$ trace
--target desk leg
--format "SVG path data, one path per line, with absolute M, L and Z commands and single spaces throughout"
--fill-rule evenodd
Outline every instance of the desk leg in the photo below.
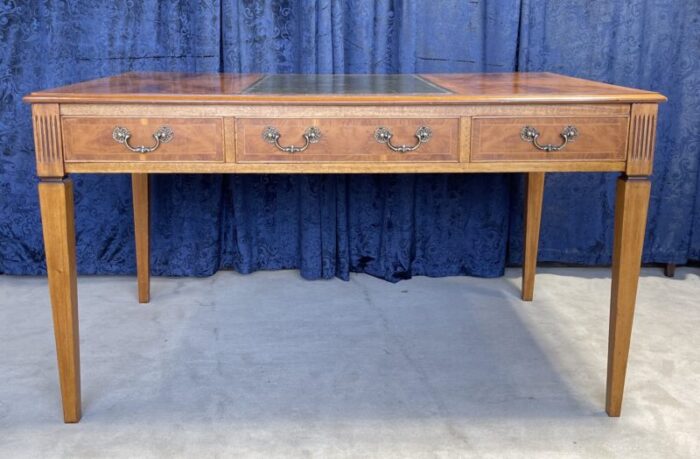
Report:
M 676 264 L 674 263 L 666 263 L 664 266 L 664 275 L 667 277 L 673 278 L 675 276 Z
M 137 269 L 138 291 L 138 298 L 140 303 L 148 303 L 150 299 L 150 270 L 149 229 L 149 179 L 148 174 L 142 174 L 134 173 L 132 176 L 132 188 L 135 234 L 136 255 Z
M 532 172 L 526 174 L 526 191 L 524 215 L 524 235 L 522 285 L 521 296 L 524 301 L 532 301 L 534 292 L 534 287 L 541 219 L 544 188 L 544 180 L 545 174 L 542 172 Z
M 48 278 L 58 362 L 60 385 L 65 423 L 79 422 L 81 416 L 80 373 L 78 317 L 73 196 L 71 179 L 66 179 L 44 180 L 38 185 Z
M 633 177 L 623 176 L 618 179 L 615 215 L 614 243 L 608 353 L 608 366 L 606 396 L 606 411 L 609 416 L 620 417 L 633 319 L 644 238 L 650 192 L 650 182 L 648 177 Z

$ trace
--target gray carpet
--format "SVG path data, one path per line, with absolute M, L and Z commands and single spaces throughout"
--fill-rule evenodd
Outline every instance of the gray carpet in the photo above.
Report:
M 204 279 L 154 278 L 150 305 L 137 304 L 134 277 L 79 277 L 84 417 L 79 425 L 62 424 L 47 288 L 44 278 L 0 276 L 0 457 L 263 457 L 596 457 L 700 457 L 700 270 L 680 268 L 675 279 L 663 278 L 659 269 L 643 270 L 622 419 L 610 419 L 603 413 L 610 278 L 607 269 L 540 268 L 533 303 L 519 301 L 519 270 L 509 270 L 503 279 L 419 278 L 392 284 L 363 275 L 353 275 L 350 281 L 303 281 L 295 271 L 265 272 L 244 276 L 225 271 Z

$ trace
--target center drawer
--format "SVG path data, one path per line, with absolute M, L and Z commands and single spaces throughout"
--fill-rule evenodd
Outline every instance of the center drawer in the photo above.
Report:
M 317 119 L 305 118 L 238 118 L 236 122 L 236 163 L 295 162 L 459 162 L 459 118 L 371 118 L 367 119 L 351 118 L 323 118 Z

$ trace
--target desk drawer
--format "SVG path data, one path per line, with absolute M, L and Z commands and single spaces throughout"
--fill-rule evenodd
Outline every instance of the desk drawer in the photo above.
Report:
M 576 160 L 621 161 L 625 159 L 628 125 L 628 116 L 613 116 L 611 117 L 475 117 L 472 122 L 471 161 L 532 161 L 545 160 L 550 161 L 565 160 L 572 161 Z M 525 127 L 534 128 L 523 133 Z M 565 134 L 569 138 L 564 146 Z M 564 131 L 572 126 L 574 130 Z
M 89 161 L 132 162 L 146 161 L 150 162 L 167 161 L 223 161 L 224 144 L 223 139 L 223 124 L 221 118 L 154 118 L 124 117 L 62 117 L 64 153 L 66 161 Z M 142 146 L 153 151 L 133 151 L 129 148 L 137 149 Z M 115 135 L 115 129 L 120 127 L 127 131 L 121 131 L 122 136 Z M 124 143 L 124 134 L 128 134 L 128 138 Z M 159 139 L 154 138 L 159 133 Z
M 417 118 L 383 119 L 336 118 L 308 119 L 281 119 L 241 118 L 236 120 L 236 162 L 242 163 L 267 162 L 450 162 L 459 162 L 459 118 L 422 119 Z M 380 143 L 376 136 L 377 128 L 386 128 L 384 140 L 388 131 L 391 135 L 390 143 Z M 315 128 L 320 137 L 310 136 L 311 142 L 304 148 L 306 141 L 305 134 L 309 128 Z M 424 126 L 430 129 L 421 131 L 423 142 L 418 142 L 417 131 Z M 399 149 L 404 145 L 403 152 L 391 150 L 390 144 Z M 291 146 L 297 147 L 294 151 L 289 151 Z

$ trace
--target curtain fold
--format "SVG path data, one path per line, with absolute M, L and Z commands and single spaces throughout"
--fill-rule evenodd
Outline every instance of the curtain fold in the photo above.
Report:
M 584 0 L 447 0 L 438 2 L 399 0 L 200 0 L 196 2 L 144 0 L 119 2 L 3 1 L 0 10 L 0 274 L 35 274 L 45 272 L 36 189 L 30 111 L 20 98 L 30 91 L 133 70 L 301 73 L 497 72 L 546 70 L 661 91 L 670 98 L 660 111 L 653 191 L 644 261 L 684 263 L 688 259 L 700 259 L 699 141 L 700 3 L 636 0 L 625 2 L 588 2 Z M 155 275 L 207 275 L 224 268 L 246 273 L 261 269 L 298 268 L 304 278 L 346 277 L 356 270 L 394 281 L 417 275 L 500 275 L 507 263 L 519 263 L 522 250 L 522 179 L 516 175 L 242 175 L 152 175 L 152 268 Z M 593 264 L 610 262 L 615 177 L 611 174 L 548 175 L 540 252 L 541 260 Z M 135 269 L 130 181 L 126 175 L 74 175 L 79 273 L 133 273 Z
M 698 219 L 696 201 L 700 160 L 700 15 L 700 1 L 683 2 L 636 0 L 621 2 L 591 2 L 584 0 L 523 0 L 519 54 L 519 71 L 549 71 L 662 92 L 669 98 L 668 103 L 660 105 L 652 190 L 644 254 L 644 262 L 684 263 L 690 258 L 697 259 L 697 242 L 691 247 L 691 235 Z M 611 254 L 615 177 L 609 173 L 604 180 L 600 174 L 563 175 L 553 173 L 547 180 L 540 253 L 542 260 L 588 264 L 609 263 Z
M 225 265 L 240 271 L 297 267 L 306 278 L 339 276 L 346 279 L 350 271 L 362 271 L 393 281 L 419 274 L 436 276 L 453 274 L 500 275 L 504 269 L 508 218 L 509 176 L 481 176 L 329 176 L 311 175 L 307 176 L 248 176 L 231 178 L 233 196 L 233 239 L 224 240 L 231 254 Z M 382 1 L 297 1 L 283 2 L 228 2 L 223 5 L 225 71 L 290 73 L 410 73 L 418 71 L 440 71 L 451 62 L 478 71 L 487 69 L 482 54 L 513 71 L 516 53 L 515 42 L 490 49 L 486 43 L 502 37 L 506 25 L 517 31 L 518 9 L 515 1 L 499 2 L 511 12 L 495 23 L 483 24 L 484 3 L 467 7 L 460 1 L 438 3 Z M 468 47 L 436 46 L 435 31 L 460 37 Z M 450 228 L 437 228 L 434 221 L 444 221 Z M 481 219 L 471 217 L 478 213 Z

